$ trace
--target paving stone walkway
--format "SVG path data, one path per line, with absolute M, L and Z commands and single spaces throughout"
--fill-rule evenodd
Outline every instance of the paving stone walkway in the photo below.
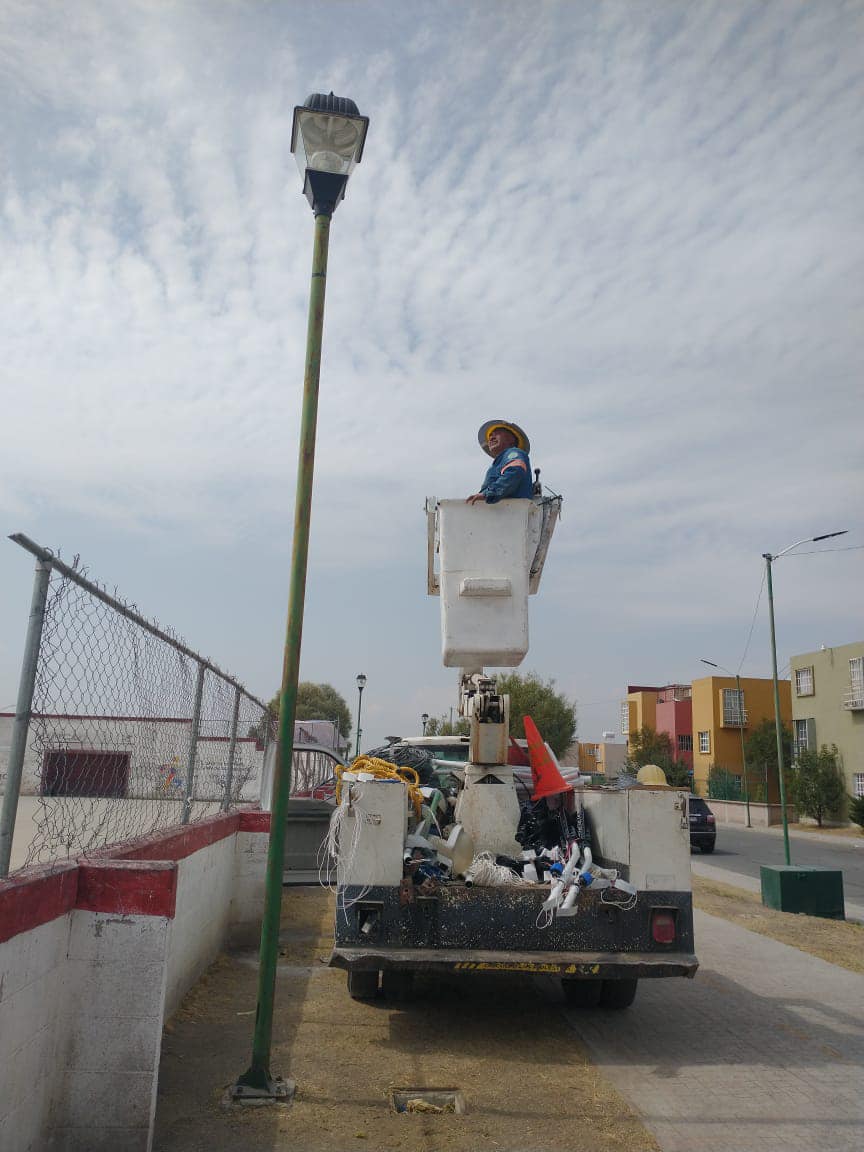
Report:
M 588 1047 L 593 1060 L 640 1115 L 665 1152 L 859 1152 L 864 1146 L 864 977 L 707 914 L 695 912 L 695 933 L 701 967 L 694 981 L 643 980 L 633 1010 L 613 1015 L 596 1011 L 569 1011 L 571 1026 Z

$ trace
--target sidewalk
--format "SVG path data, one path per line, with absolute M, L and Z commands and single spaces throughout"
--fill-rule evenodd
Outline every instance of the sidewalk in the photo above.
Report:
M 702 965 L 694 981 L 642 981 L 634 1009 L 613 1018 L 598 1012 L 568 1013 L 570 1023 L 600 1069 L 643 1118 L 665 1152 L 813 1152 L 857 1152 L 864 1144 L 864 977 L 705 913 L 695 912 L 696 951 Z

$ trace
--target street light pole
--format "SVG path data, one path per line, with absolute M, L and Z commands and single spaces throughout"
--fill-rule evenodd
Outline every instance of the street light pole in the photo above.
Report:
M 232 1097 L 239 1101 L 292 1098 L 294 1083 L 271 1075 L 270 1066 L 273 1016 L 280 926 L 285 830 L 290 785 L 309 542 L 323 324 L 330 222 L 355 164 L 361 159 L 369 119 L 360 116 L 353 101 L 332 96 L 311 95 L 304 106 L 295 107 L 291 147 L 305 180 L 303 189 L 315 216 L 312 266 L 287 623 L 280 694 L 278 738 L 272 789 L 271 819 L 260 946 L 257 1006 L 250 1067 L 232 1087 Z
M 803 543 L 816 542 L 846 534 L 847 529 L 797 541 L 775 555 L 768 553 L 763 554 L 766 564 L 766 575 L 769 613 L 774 703 L 775 711 L 775 727 L 778 763 L 778 776 L 784 844 L 785 864 L 790 867 L 791 860 L 786 801 L 782 741 L 782 724 L 780 710 L 779 685 L 777 663 L 775 625 L 772 574 L 772 563 Z
M 425 737 L 427 725 L 430 717 L 427 713 L 423 713 L 421 717 L 422 729 L 422 733 Z
M 355 758 L 359 756 L 360 752 L 360 744 L 362 732 L 361 723 L 362 693 L 368 680 L 364 674 L 358 674 L 356 680 L 358 692 L 357 729 L 355 754 Z
M 752 828 L 750 809 L 749 788 L 745 750 L 743 717 L 744 719 L 743 700 L 740 684 L 740 674 L 735 672 L 736 690 L 739 712 L 739 729 L 741 741 L 742 769 L 743 776 L 746 819 L 745 827 Z M 714 662 L 702 658 L 700 662 L 723 671 L 729 675 L 733 675 L 727 668 Z

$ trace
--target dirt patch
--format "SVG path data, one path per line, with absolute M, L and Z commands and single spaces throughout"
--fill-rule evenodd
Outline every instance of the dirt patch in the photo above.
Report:
M 418 977 L 415 1000 L 405 1004 L 352 1001 L 347 994 L 345 972 L 325 968 L 332 941 L 332 897 L 318 889 L 295 889 L 285 895 L 273 1047 L 273 1072 L 296 1079 L 297 1095 L 292 1107 L 224 1111 L 219 1102 L 224 1089 L 249 1063 L 257 974 L 254 954 L 223 955 L 191 992 L 167 1028 L 163 1044 L 154 1152 L 226 1152 L 241 1147 L 249 1152 L 286 1147 L 321 1152 L 359 1148 L 433 1152 L 531 1152 L 583 1146 L 599 1152 L 656 1152 L 657 1145 L 630 1108 L 593 1067 L 564 1018 L 564 1007 L 528 977 L 498 976 Z M 394 1088 L 457 1088 L 465 1098 L 466 1114 L 432 1113 L 395 1114 L 390 1101 Z
M 709 914 L 724 918 L 752 931 L 772 938 L 854 972 L 864 974 L 864 925 L 777 911 L 763 906 L 759 896 L 735 887 L 694 876 L 692 880 L 695 907 Z

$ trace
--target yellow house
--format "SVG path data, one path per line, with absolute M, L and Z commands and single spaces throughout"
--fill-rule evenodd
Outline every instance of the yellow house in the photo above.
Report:
M 743 771 L 742 732 L 745 741 L 761 722 L 775 717 L 772 679 L 740 678 L 741 696 L 739 700 L 735 677 L 711 676 L 692 681 L 692 701 L 694 792 L 707 797 L 709 769 L 713 766 L 727 768 L 733 775 L 741 776 Z M 782 679 L 779 683 L 780 710 L 783 726 L 792 729 L 791 683 Z M 776 778 L 769 781 L 769 803 L 779 802 L 778 784 Z M 756 777 L 755 771 L 748 771 L 748 778 L 752 785 Z
M 662 689 L 658 687 L 628 685 L 627 698 L 621 705 L 621 735 L 627 737 L 628 752 L 630 750 L 631 736 L 637 734 L 644 726 L 656 730 L 657 722 L 656 711 L 658 694 Z

